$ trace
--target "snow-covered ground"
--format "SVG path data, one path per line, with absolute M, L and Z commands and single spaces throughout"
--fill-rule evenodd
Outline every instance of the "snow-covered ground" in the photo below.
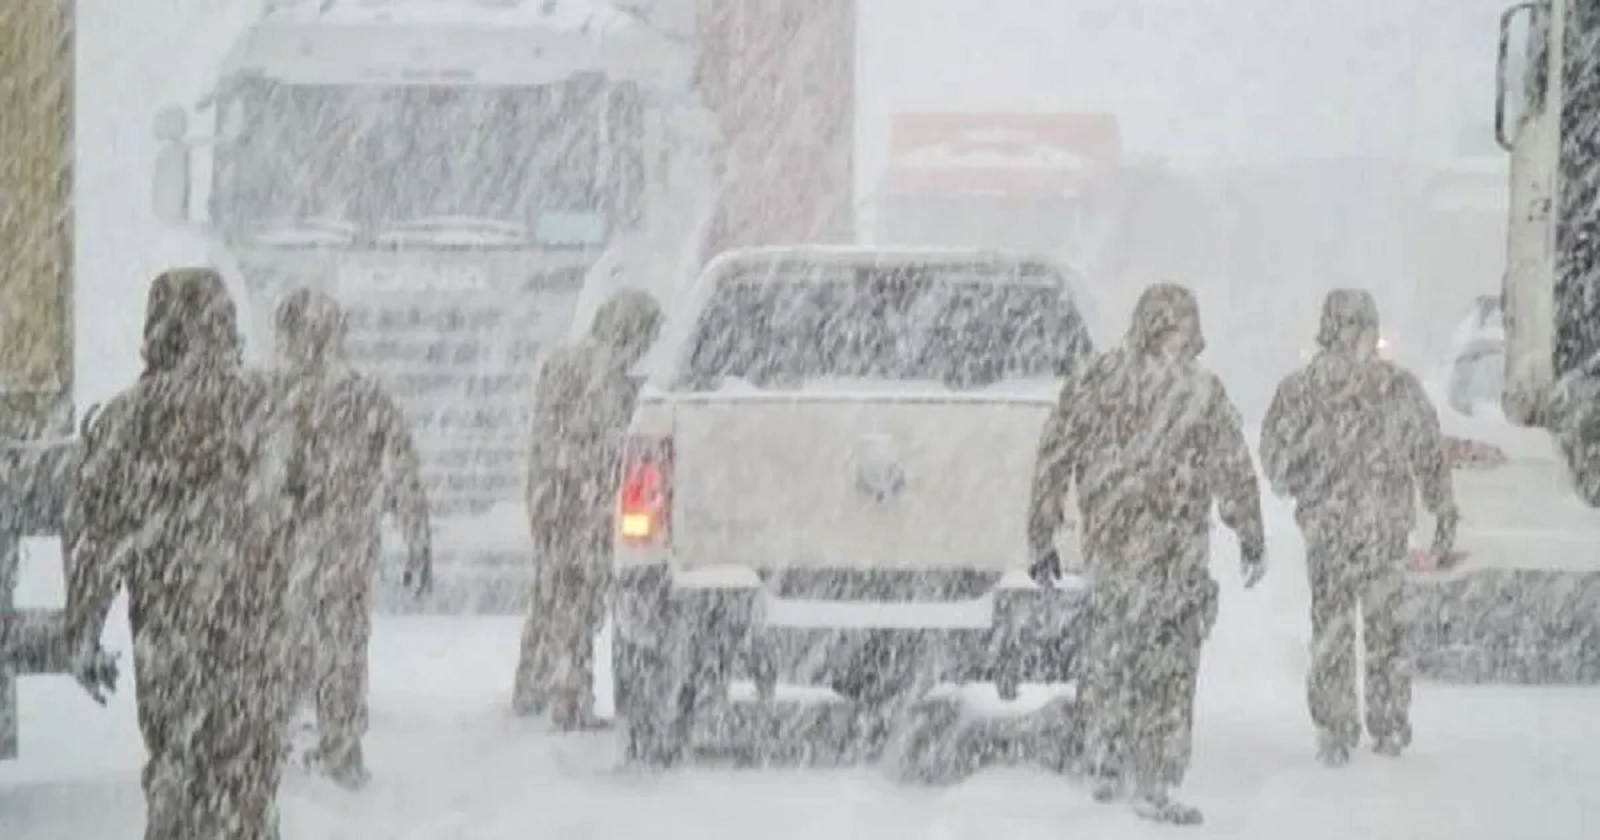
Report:
M 752 771 L 695 768 L 652 779 L 614 774 L 616 747 L 607 735 L 557 736 L 506 711 L 519 631 L 517 618 L 379 618 L 373 651 L 373 730 L 368 743 L 375 782 L 355 796 L 292 773 L 282 795 L 285 838 L 571 838 L 896 838 L 1156 837 L 1173 830 L 1140 822 L 1125 809 L 1095 805 L 1081 788 L 1041 770 L 993 769 L 948 789 L 899 786 L 878 769 Z M 1362 753 L 1349 768 L 1333 772 L 1315 764 L 1303 699 L 1307 595 L 1298 542 L 1284 510 L 1273 508 L 1272 574 L 1258 590 L 1246 592 L 1238 584 L 1231 538 L 1218 538 L 1215 567 L 1224 584 L 1223 616 L 1207 653 L 1198 712 L 1195 761 L 1185 793 L 1206 810 L 1208 822 L 1194 837 L 1425 840 L 1592 838 L 1600 815 L 1600 690 L 1418 686 L 1415 707 L 1417 746 L 1397 762 Z M 141 836 L 143 804 L 136 777 L 142 754 L 129 690 L 101 711 L 65 679 L 26 680 L 22 691 L 23 759 L 0 765 L 0 838 L 108 840 Z M 44 563 L 35 563 L 22 595 L 35 604 L 59 598 L 59 581 Z M 126 650 L 126 623 L 117 621 L 109 645 Z

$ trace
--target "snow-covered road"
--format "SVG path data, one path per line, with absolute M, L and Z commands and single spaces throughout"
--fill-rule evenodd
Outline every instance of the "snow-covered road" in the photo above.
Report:
M 616 750 L 606 736 L 556 736 L 506 713 L 519 627 L 511 618 L 380 618 L 373 649 L 373 730 L 368 747 L 375 783 L 355 796 L 292 773 L 283 795 L 285 840 L 443 838 L 763 838 L 914 838 L 1155 837 L 1170 830 L 1140 822 L 1123 808 L 1097 806 L 1075 785 L 1039 770 L 995 769 L 946 790 L 899 786 L 877 769 L 754 771 L 700 769 L 649 779 L 612 774 Z M 1185 793 L 1207 811 L 1207 824 L 1194 835 L 1236 838 L 1471 840 L 1591 838 L 1600 819 L 1600 690 L 1419 686 L 1415 708 L 1417 744 L 1398 762 L 1362 753 L 1348 769 L 1333 772 L 1316 765 L 1302 697 L 1306 592 L 1297 549 L 1278 528 L 1275 570 L 1259 590 L 1246 593 L 1230 573 L 1234 551 L 1220 539 L 1217 567 L 1224 580 L 1223 618 L 1208 650 L 1198 712 L 1196 758 Z M 130 692 L 98 710 L 68 680 L 36 678 L 23 688 L 24 758 L 0 766 L 0 839 L 105 840 L 140 837 L 143 807 L 136 776 L 142 757 Z M 119 623 L 109 644 L 126 649 L 126 627 Z

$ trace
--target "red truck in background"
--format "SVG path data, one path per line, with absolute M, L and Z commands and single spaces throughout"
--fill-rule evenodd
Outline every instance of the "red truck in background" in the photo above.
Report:
M 1108 114 L 963 113 L 906 113 L 893 116 L 890 127 L 890 161 L 877 197 L 875 238 L 884 244 L 994 247 L 1048 253 L 1069 249 L 1091 228 L 1105 206 L 1107 182 L 1122 158 L 1121 136 L 1115 117 Z

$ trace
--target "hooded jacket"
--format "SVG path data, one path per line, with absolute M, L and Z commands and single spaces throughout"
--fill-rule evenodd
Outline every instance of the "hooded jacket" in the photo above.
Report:
M 1218 504 L 1223 521 L 1246 544 L 1261 546 L 1264 540 L 1257 482 L 1237 412 L 1220 380 L 1197 363 L 1204 346 L 1197 303 L 1185 287 L 1165 284 L 1150 287 L 1140 296 L 1123 346 L 1103 354 L 1066 384 L 1042 435 L 1029 521 L 1029 542 L 1036 552 L 1047 550 L 1062 519 L 1062 505 L 1074 488 L 1082 521 L 1081 548 L 1090 573 L 1131 575 L 1148 580 L 1184 579 L 1205 569 L 1212 503 Z
M 656 341 L 663 319 L 661 308 L 649 294 L 631 289 L 612 296 L 599 309 L 586 339 L 552 353 L 542 366 L 535 388 L 527 504 L 534 535 L 542 544 L 572 542 L 592 548 L 608 544 L 611 518 L 619 486 L 622 440 L 631 421 L 640 385 L 629 373 Z
M 345 320 L 339 305 L 327 296 L 304 288 L 286 297 L 277 310 L 279 348 L 285 364 L 278 379 L 286 418 L 293 428 L 293 446 L 287 483 L 301 522 L 333 520 L 368 531 L 374 541 L 382 514 L 394 515 L 409 546 L 418 551 L 428 545 L 430 537 L 427 502 L 421 479 L 420 458 L 402 412 L 388 394 L 374 381 L 351 370 L 344 360 Z
M 1426 508 L 1437 514 L 1455 506 L 1437 413 L 1417 376 L 1378 355 L 1379 322 L 1376 301 L 1363 290 L 1335 290 L 1324 301 L 1317 336 L 1319 351 L 1309 363 L 1280 382 L 1263 423 L 1260 451 L 1264 472 L 1275 494 L 1295 499 L 1301 526 L 1320 531 L 1378 529 L 1390 539 L 1401 539 L 1415 524 L 1415 498 L 1419 488 Z
M 138 382 L 95 412 L 85 429 L 86 450 L 79 487 L 83 528 L 69 565 L 67 613 L 70 633 L 79 645 L 97 638 L 119 585 L 127 588 L 142 706 L 148 686 L 170 679 L 159 701 L 183 705 L 182 692 L 243 691 L 266 675 L 282 618 L 288 565 L 274 544 L 284 520 L 278 440 L 265 380 L 241 368 L 235 309 L 219 276 L 208 268 L 170 270 L 155 279 L 150 290 L 144 332 L 145 371 Z M 203 662 L 208 674 L 187 685 L 176 673 Z

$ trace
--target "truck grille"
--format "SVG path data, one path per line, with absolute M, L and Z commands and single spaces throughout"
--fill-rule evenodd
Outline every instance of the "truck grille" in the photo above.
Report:
M 294 288 L 324 287 L 344 304 L 347 358 L 356 369 L 376 379 L 398 403 L 415 437 L 422 461 L 423 479 L 435 516 L 478 512 L 522 497 L 535 367 L 552 342 L 564 341 L 589 264 L 564 255 L 557 259 L 541 249 L 458 250 L 422 248 L 406 252 L 359 248 L 267 248 L 243 249 L 239 256 L 244 279 L 267 305 L 257 308 L 253 329 L 271 334 L 271 308 Z M 438 288 L 435 275 L 448 276 L 455 267 L 486 280 L 488 287 Z M 380 289 L 360 283 L 381 275 L 397 281 Z M 405 278 L 412 274 L 426 275 L 423 287 Z
M 519 331 L 503 306 L 484 303 L 466 304 L 372 305 L 352 308 L 347 315 L 347 350 L 352 362 L 382 382 L 402 407 L 421 451 L 424 485 L 435 515 L 480 512 L 495 504 L 520 498 L 524 474 L 526 436 L 530 421 L 533 360 L 540 349 L 517 337 Z

